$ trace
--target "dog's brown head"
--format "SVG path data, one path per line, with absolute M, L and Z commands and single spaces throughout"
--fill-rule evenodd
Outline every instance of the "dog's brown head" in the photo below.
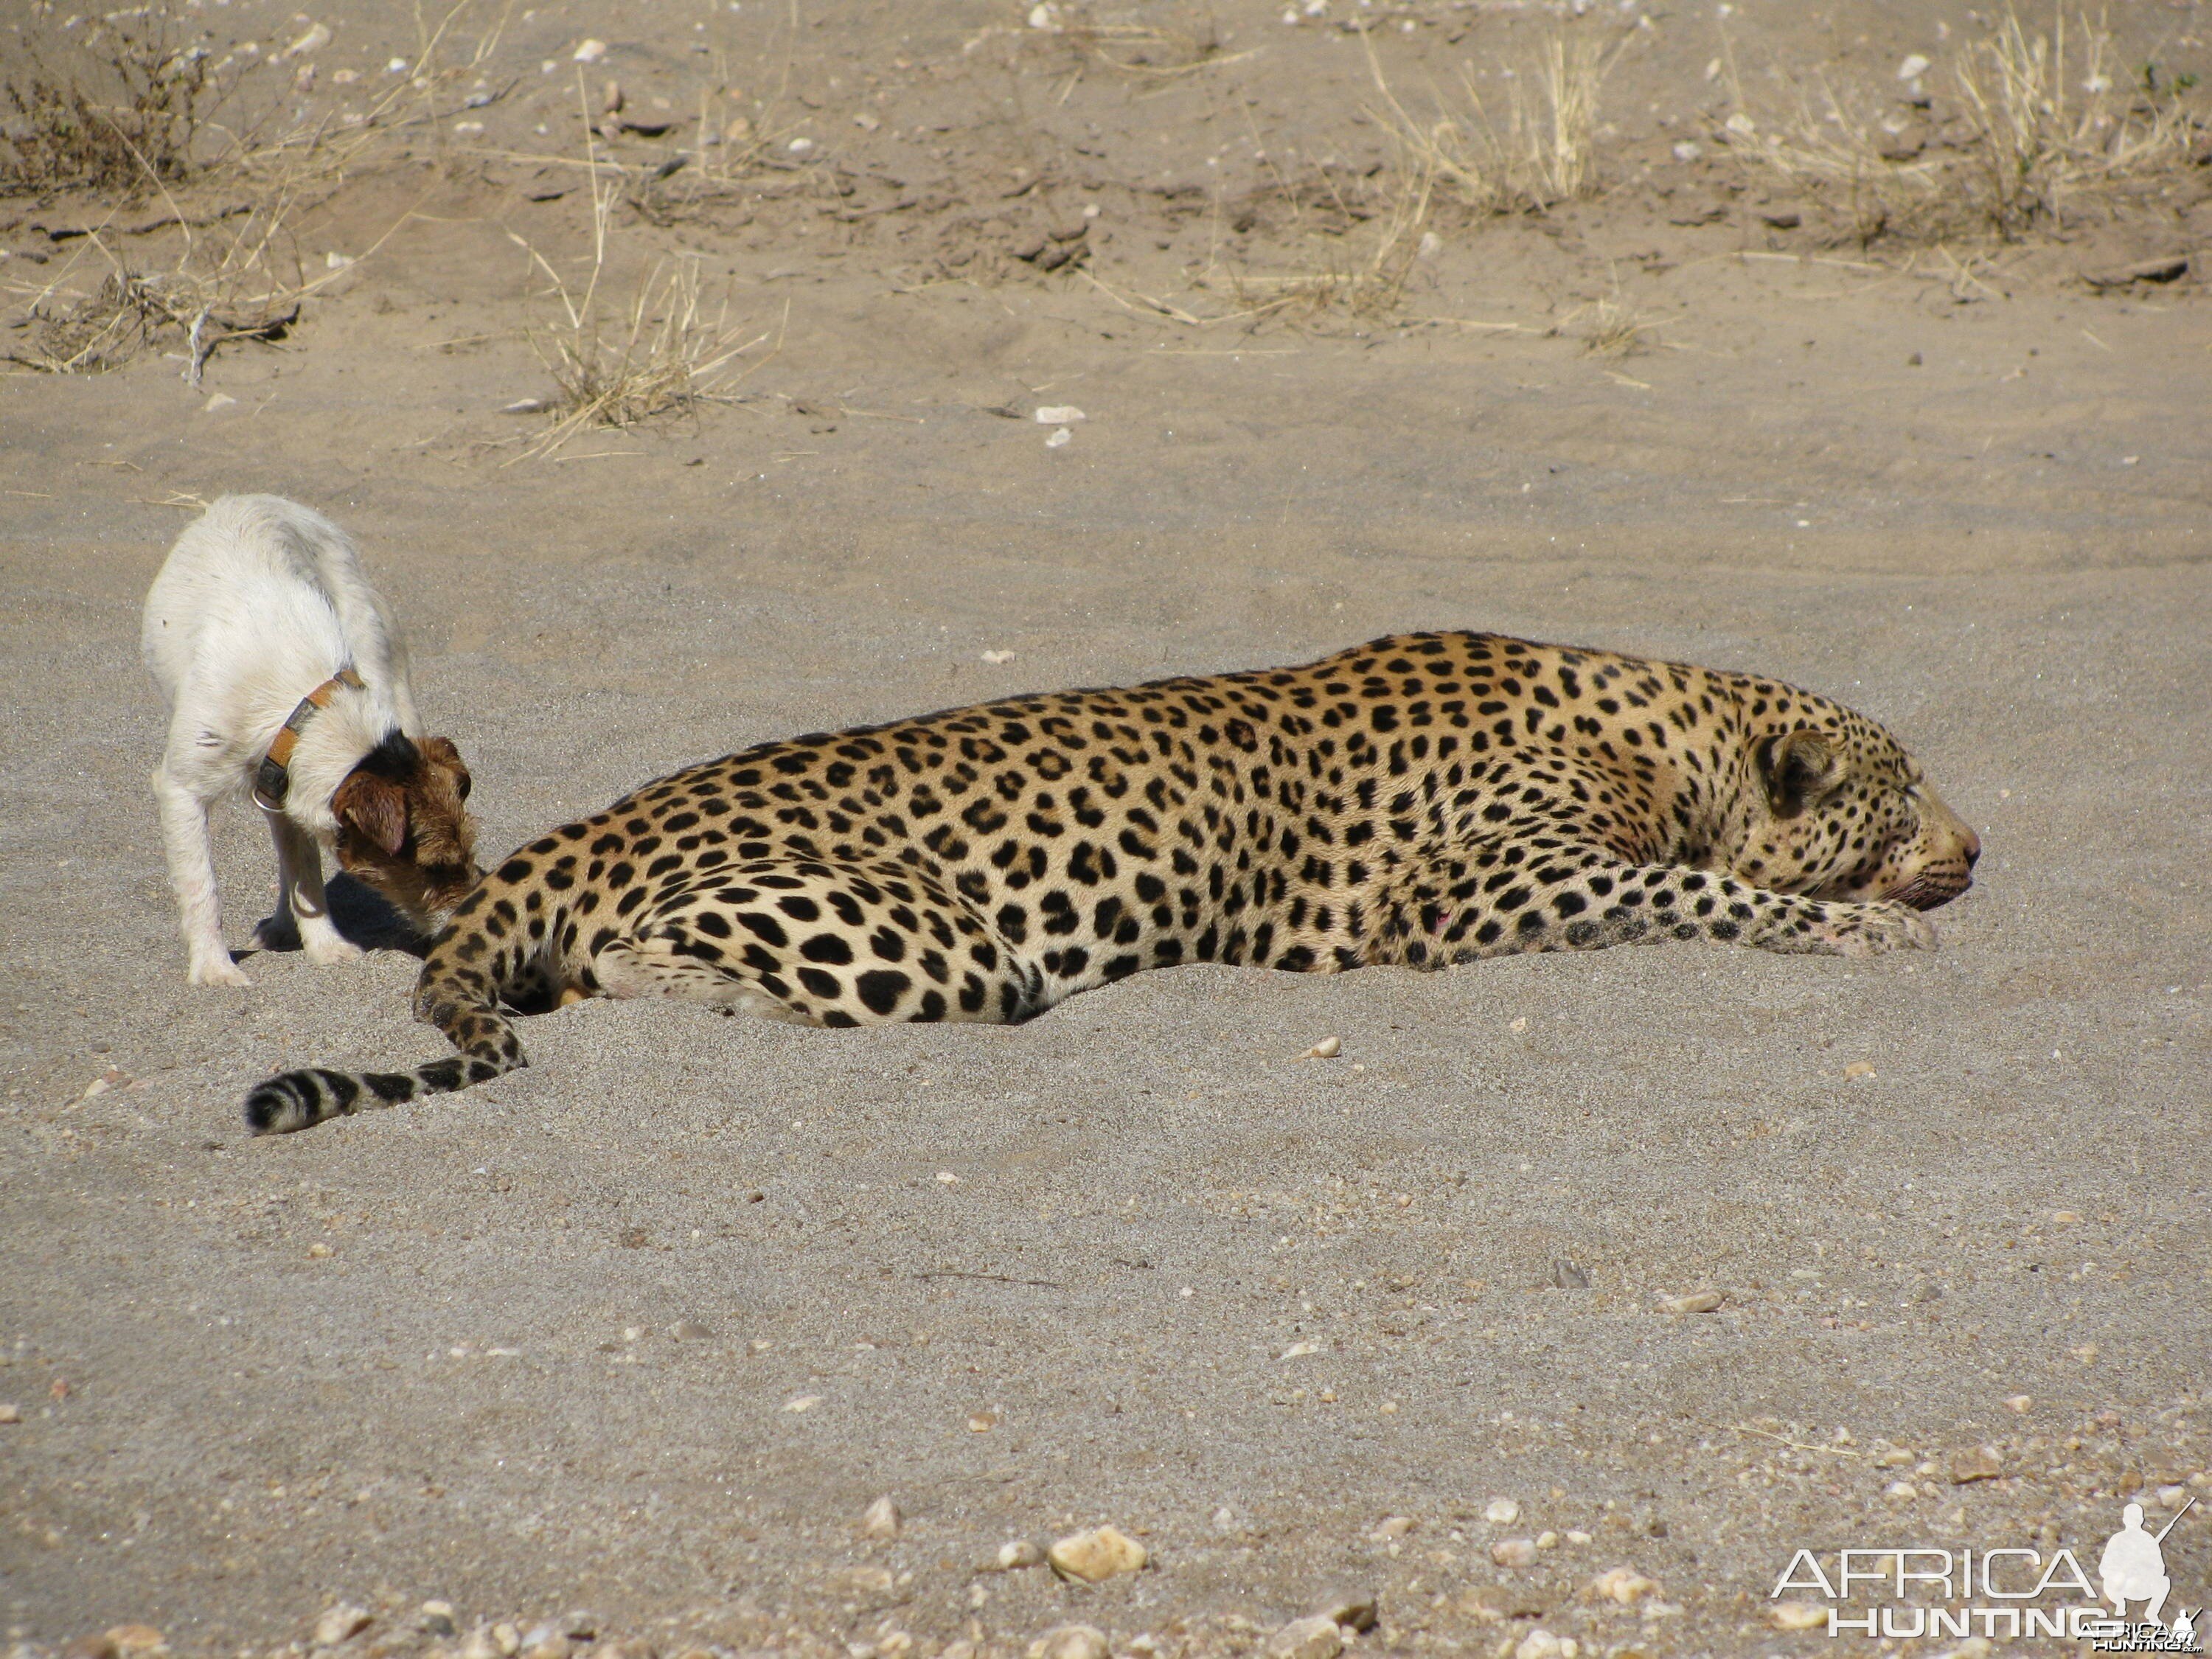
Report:
M 417 742 L 395 732 L 363 758 L 337 788 L 331 803 L 337 822 L 337 855 L 341 868 L 384 895 L 427 934 L 436 932 L 483 873 L 473 858 L 476 825 L 465 807 L 472 781 L 453 742 L 442 737 L 427 737 Z

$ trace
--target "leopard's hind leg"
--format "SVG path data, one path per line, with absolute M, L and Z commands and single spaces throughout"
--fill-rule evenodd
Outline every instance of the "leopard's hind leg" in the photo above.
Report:
M 734 1006 L 811 1024 L 841 1026 L 909 1021 L 1016 1022 L 1045 1006 L 1042 976 L 1007 945 L 986 919 L 932 870 L 900 864 L 785 859 L 728 866 L 684 888 L 665 891 L 624 930 L 605 930 L 590 943 L 592 971 L 600 990 L 611 996 L 661 995 L 714 1006 Z

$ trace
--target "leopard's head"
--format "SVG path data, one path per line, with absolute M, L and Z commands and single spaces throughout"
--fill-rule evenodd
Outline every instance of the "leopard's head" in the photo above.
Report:
M 1915 759 L 1883 727 L 1842 707 L 1802 696 L 1792 700 L 1790 712 L 1753 735 L 1739 850 L 1732 861 L 1739 876 L 1768 888 L 1825 900 L 1901 902 L 1923 910 L 1936 908 L 1967 890 L 1980 849 L 1978 839 L 1929 787 Z

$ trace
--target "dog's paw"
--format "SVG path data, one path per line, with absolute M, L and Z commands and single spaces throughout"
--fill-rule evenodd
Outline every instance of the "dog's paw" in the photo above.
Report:
M 302 938 L 295 919 L 288 914 L 280 911 L 261 920 L 253 929 L 253 942 L 258 949 L 273 952 L 290 952 L 302 949 Z
M 321 967 L 332 966 L 358 961 L 364 954 L 363 951 L 338 935 L 335 931 L 314 930 L 303 933 L 301 942 L 307 960 L 312 965 Z
M 253 981 L 225 954 L 218 957 L 198 959 L 192 963 L 188 973 L 189 983 L 198 986 L 251 988 Z

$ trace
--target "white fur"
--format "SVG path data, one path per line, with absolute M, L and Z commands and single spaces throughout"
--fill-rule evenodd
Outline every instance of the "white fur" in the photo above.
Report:
M 324 895 L 320 853 L 336 840 L 331 797 L 361 758 L 395 729 L 420 737 L 403 643 L 392 612 L 362 575 L 356 547 L 339 528 L 307 507 L 273 495 L 222 496 L 181 535 L 149 592 L 141 636 L 146 665 L 172 708 L 166 755 L 151 777 L 193 984 L 250 985 L 223 945 L 208 825 L 210 809 L 224 796 L 248 791 L 258 763 L 300 699 L 350 665 L 367 684 L 362 691 L 343 685 L 302 730 L 291 759 L 285 810 L 268 816 L 279 866 L 279 908 L 264 927 L 264 937 L 281 937 L 293 923 L 309 961 L 325 965 L 360 955 L 331 925 Z

